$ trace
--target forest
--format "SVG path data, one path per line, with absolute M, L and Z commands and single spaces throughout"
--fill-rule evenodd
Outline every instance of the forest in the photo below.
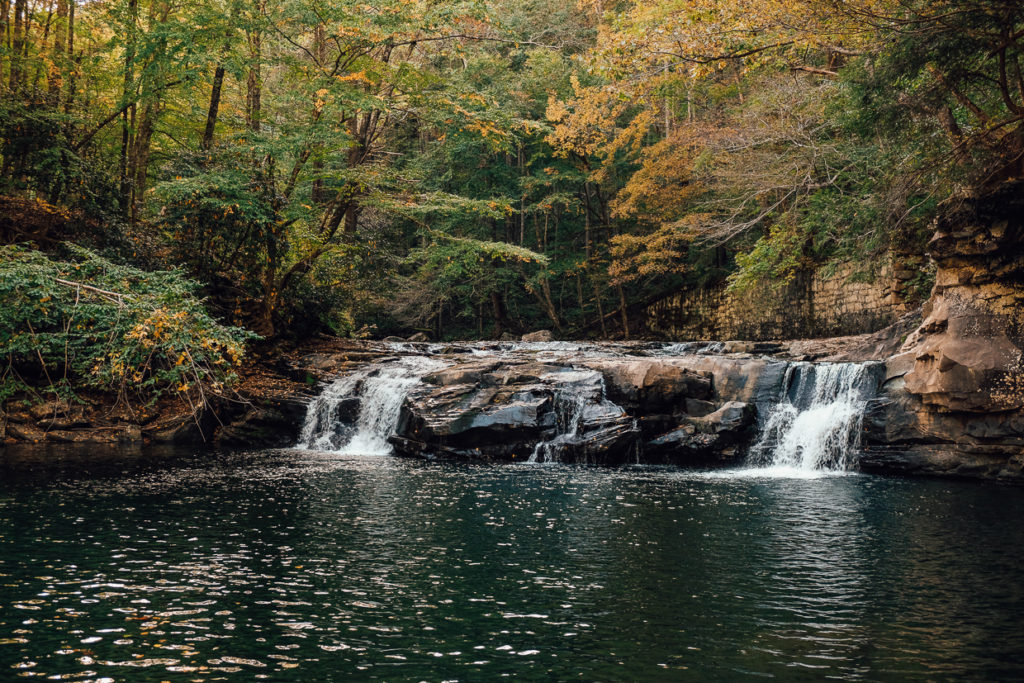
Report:
M 868 280 L 888 254 L 924 254 L 933 220 L 964 197 L 978 196 L 1021 174 L 1024 163 L 1024 8 L 1017 0 L 644 0 L 0 0 L 0 401 L 34 387 L 57 393 L 85 386 L 129 397 L 177 396 L 190 403 L 232 384 L 247 347 L 322 334 L 361 338 L 422 333 L 435 340 L 493 338 L 548 328 L 561 337 L 635 338 L 637 310 L 671 292 L 716 284 L 765 297 L 801 272 L 854 261 Z M 920 291 L 927 295 L 933 274 L 921 271 Z

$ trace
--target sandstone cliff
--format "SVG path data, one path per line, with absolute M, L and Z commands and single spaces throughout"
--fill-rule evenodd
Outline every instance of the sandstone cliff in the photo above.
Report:
M 1024 205 L 1024 182 L 1013 182 L 984 197 L 964 200 L 938 223 L 928 249 L 937 269 L 936 284 L 925 307 L 923 324 L 907 339 L 899 354 L 888 360 L 883 394 L 872 405 L 869 414 L 869 444 L 861 463 L 867 469 L 945 474 L 971 474 L 1018 478 L 1024 465 Z

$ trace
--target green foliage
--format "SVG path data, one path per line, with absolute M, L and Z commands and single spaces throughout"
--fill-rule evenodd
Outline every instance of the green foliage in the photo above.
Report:
M 981 190 L 1024 172 L 1021 71 L 1024 13 L 1019 2 L 762 0 L 752 4 L 655 0 L 644 3 L 542 0 L 338 0 L 334 2 L 191 0 L 175 5 L 148 0 L 77 4 L 73 26 L 66 3 L 31 5 L 0 42 L 0 192 L 56 206 L 53 230 L 6 230 L 3 239 L 36 239 L 44 250 L 62 238 L 107 249 L 148 268 L 182 267 L 220 317 L 271 337 L 328 331 L 349 336 L 428 329 L 438 336 L 476 336 L 543 327 L 594 334 L 625 309 L 678 288 L 709 286 L 728 278 L 734 289 L 772 288 L 804 271 L 842 262 L 864 263 L 863 277 L 888 253 L 921 254 L 942 201 L 966 189 Z M 61 361 L 60 372 L 111 386 L 117 378 Z M 48 366 L 19 351 L 17 370 Z
M 245 343 L 255 337 L 249 332 L 221 325 L 209 316 L 197 295 L 198 285 L 174 271 L 147 272 L 114 263 L 84 249 L 70 246 L 70 259 L 60 262 L 21 246 L 0 247 L 0 358 L 5 363 L 0 377 L 0 400 L 33 385 L 51 392 L 74 385 L 115 393 L 129 406 L 149 403 L 164 395 L 176 396 L 193 406 L 203 402 L 207 392 L 221 392 L 237 380 L 234 368 L 243 356 Z
M 267 262 L 281 258 L 287 249 L 273 197 L 268 197 L 252 176 L 242 158 L 224 160 L 207 168 L 192 166 L 181 169 L 181 174 L 156 186 L 155 193 L 163 208 L 157 222 L 169 235 L 174 261 L 189 265 L 190 272 L 203 281 L 212 281 L 217 275 L 226 275 L 245 290 L 252 291 L 259 285 L 258 278 Z

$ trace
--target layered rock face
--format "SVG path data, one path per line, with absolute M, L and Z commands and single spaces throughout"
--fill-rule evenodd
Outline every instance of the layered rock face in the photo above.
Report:
M 935 286 L 921 327 L 908 338 L 900 353 L 887 361 L 887 376 L 883 394 L 869 407 L 868 440 L 862 463 L 864 469 L 1020 478 L 1024 467 L 1024 239 L 1024 182 L 1015 182 L 986 197 L 967 201 L 940 222 L 928 248 L 937 268 Z
M 507 357 L 459 363 L 427 375 L 405 398 L 395 435 L 389 438 L 399 455 L 509 461 L 551 461 L 614 464 L 637 461 L 642 453 L 643 461 L 682 464 L 711 464 L 737 461 L 754 432 L 755 412 L 751 404 L 735 400 L 736 392 L 717 393 L 713 373 L 692 360 L 633 358 L 562 360 Z

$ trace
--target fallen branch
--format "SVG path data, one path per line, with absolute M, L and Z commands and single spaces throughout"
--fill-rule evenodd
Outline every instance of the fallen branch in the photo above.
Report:
M 89 291 L 107 298 L 114 299 L 118 304 L 123 306 L 123 300 L 131 296 L 102 289 L 76 282 L 55 278 L 55 282 L 62 285 L 75 288 L 79 290 Z
M 792 66 L 791 71 L 801 71 L 830 78 L 838 78 L 839 76 L 838 72 L 829 70 L 816 68 L 808 66 Z

